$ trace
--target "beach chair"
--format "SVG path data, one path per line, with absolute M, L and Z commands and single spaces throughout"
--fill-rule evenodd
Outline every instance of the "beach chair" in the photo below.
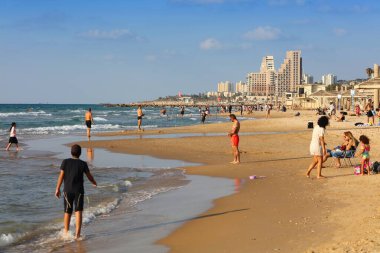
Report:
M 347 167 L 350 166 L 354 166 L 358 164 L 358 161 L 356 157 L 355 156 L 356 150 L 351 152 L 344 151 L 344 155 L 342 159 L 343 159 L 344 162 Z M 354 164 L 352 163 L 353 161 L 354 163 Z
M 341 166 L 343 167 L 347 167 L 356 165 L 358 163 L 355 156 L 355 151 L 352 152 L 342 151 L 343 153 L 342 157 L 338 158 L 341 159 Z M 334 167 L 335 165 L 334 159 L 335 158 L 331 157 L 330 167 Z

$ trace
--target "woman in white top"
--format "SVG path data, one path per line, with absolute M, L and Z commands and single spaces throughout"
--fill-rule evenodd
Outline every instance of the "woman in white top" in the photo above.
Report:
M 19 150 L 18 143 L 18 141 L 16 137 L 16 123 L 14 122 L 12 122 L 10 130 L 10 135 L 9 142 L 6 148 L 6 151 L 8 151 L 11 145 L 14 144 L 16 145 L 17 151 Z
M 312 139 L 310 145 L 310 153 L 313 157 L 312 163 L 310 165 L 307 171 L 307 172 L 306 176 L 309 177 L 312 170 L 316 167 L 317 167 L 317 178 L 326 178 L 321 174 L 323 159 L 323 157 L 327 155 L 324 138 L 326 125 L 327 126 L 329 123 L 329 119 L 327 116 L 323 116 L 319 118 L 317 124 L 319 125 L 314 127 L 312 135 Z

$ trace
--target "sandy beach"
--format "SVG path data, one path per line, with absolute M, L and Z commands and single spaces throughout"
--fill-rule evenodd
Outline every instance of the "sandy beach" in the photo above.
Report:
M 90 142 L 93 148 L 105 148 L 113 152 L 136 154 L 145 154 L 160 158 L 182 160 L 203 165 L 186 168 L 186 174 L 192 174 L 233 179 L 235 183 L 235 194 L 214 200 L 213 207 L 157 242 L 170 248 L 170 252 L 375 252 L 380 251 L 380 239 L 376 236 L 380 233 L 379 212 L 380 201 L 377 186 L 379 176 L 354 176 L 352 167 L 335 168 L 329 159 L 326 163 L 322 173 L 329 178 L 318 181 L 314 170 L 311 179 L 305 177 L 306 169 L 310 162 L 309 147 L 311 136 L 311 130 L 307 128 L 307 121 L 315 121 L 319 118 L 310 111 L 301 113 L 301 117 L 294 117 L 294 112 L 281 113 L 273 111 L 271 119 L 265 119 L 263 113 L 254 114 L 256 120 L 242 120 L 240 146 L 242 163 L 238 165 L 229 164 L 232 159 L 229 137 L 220 133 L 228 133 L 231 123 L 211 124 L 146 131 L 142 135 L 159 134 L 200 133 L 205 135 L 177 138 L 148 138 Z M 359 128 L 354 126 L 354 122 L 364 122 L 365 118 L 348 117 L 347 122 L 332 122 L 327 129 L 326 140 L 329 148 L 340 144 L 343 131 L 349 129 L 358 138 L 360 134 L 366 134 L 371 140 L 371 160 L 375 161 L 379 157 L 378 138 L 379 127 Z M 112 135 L 135 134 L 133 131 L 108 134 Z M 250 175 L 263 176 L 259 179 L 249 180 Z M 88 142 L 82 142 L 83 147 L 89 146 Z

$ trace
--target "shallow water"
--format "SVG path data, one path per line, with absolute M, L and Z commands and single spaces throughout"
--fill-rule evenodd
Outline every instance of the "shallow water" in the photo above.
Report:
M 63 158 L 69 157 L 69 148 L 61 144 L 73 141 L 76 137 L 61 137 L 57 138 L 48 138 L 29 141 L 25 150 L 18 152 L 0 152 L 0 164 L 1 168 L 0 175 L 0 191 L 5 194 L 0 195 L 0 250 L 8 250 L 15 249 L 23 251 L 27 249 L 35 249 L 38 253 L 41 247 L 49 247 L 60 242 L 54 240 L 58 235 L 62 225 L 61 221 L 63 201 L 54 199 L 54 192 L 60 165 Z M 148 156 L 138 156 L 113 153 L 100 149 L 94 149 L 90 152 L 84 150 L 82 159 L 87 161 L 94 176 L 98 182 L 99 186 L 93 189 L 86 179 L 85 185 L 86 193 L 85 203 L 87 207 L 84 213 L 84 223 L 89 223 L 97 217 L 108 214 L 118 207 L 121 201 L 128 202 L 127 206 L 131 207 L 160 193 L 183 186 L 187 182 L 181 170 L 171 169 L 175 167 L 188 166 L 194 165 L 180 161 L 156 159 Z M 41 151 L 36 149 L 53 150 L 55 152 Z
M 0 140 L 5 148 L 8 137 L 9 122 L 17 121 L 17 134 L 23 151 L 0 151 L 0 226 L 0 252 L 48 252 L 61 249 L 71 245 L 70 240 L 62 240 L 63 199 L 55 200 L 54 191 L 62 159 L 70 157 L 70 149 L 63 144 L 87 140 L 83 135 L 85 131 L 83 116 L 87 107 L 92 107 L 95 121 L 93 132 L 136 129 L 136 110 L 132 108 L 109 108 L 97 105 L 0 105 Z M 138 230 L 126 231 L 121 228 L 114 230 L 104 230 L 105 224 L 99 225 L 101 221 L 110 219 L 109 227 L 126 226 L 136 228 L 158 223 L 164 220 L 168 223 L 162 228 L 166 233 L 185 220 L 207 209 L 214 198 L 230 193 L 230 180 L 208 179 L 201 177 L 186 177 L 179 168 L 196 165 L 180 161 L 159 159 L 148 156 L 111 153 L 105 150 L 88 148 L 82 150 L 82 159 L 88 162 L 91 171 L 100 185 L 95 189 L 85 179 L 85 192 L 84 231 L 87 237 L 84 243 L 91 242 L 84 247 L 94 251 L 92 238 L 103 239 L 108 237 L 125 239 L 124 234 L 145 234 L 146 240 L 129 241 L 133 252 L 142 247 L 159 250 L 151 244 L 160 237 L 152 229 Z M 143 123 L 145 128 L 153 128 L 199 124 L 199 117 L 197 109 L 187 107 L 185 117 L 178 119 L 176 108 L 169 108 L 168 116 L 162 117 L 159 113 L 159 108 L 144 108 L 145 116 Z M 135 138 L 175 138 L 199 135 L 173 135 L 106 137 L 106 139 Z M 205 193 L 205 189 L 196 184 L 205 181 L 204 185 L 214 184 L 214 189 Z M 181 203 L 181 199 L 186 197 L 198 199 L 197 206 L 192 203 Z M 228 121 L 228 117 L 208 117 L 208 122 Z M 175 222 L 178 209 L 185 215 Z M 164 201 L 156 201 L 167 196 L 174 197 Z M 113 217 L 122 217 L 124 223 L 120 223 Z M 93 139 L 104 139 L 104 137 L 93 137 Z

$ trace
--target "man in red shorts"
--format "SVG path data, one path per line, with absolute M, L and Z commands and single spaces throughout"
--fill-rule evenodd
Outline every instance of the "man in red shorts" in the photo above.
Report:
M 230 163 L 235 164 L 239 164 L 240 162 L 240 152 L 238 148 L 239 144 L 239 138 L 238 134 L 240 129 L 240 122 L 239 122 L 234 114 L 230 114 L 230 119 L 233 123 L 231 131 L 228 134 L 231 138 L 232 149 L 233 153 L 234 160 Z

